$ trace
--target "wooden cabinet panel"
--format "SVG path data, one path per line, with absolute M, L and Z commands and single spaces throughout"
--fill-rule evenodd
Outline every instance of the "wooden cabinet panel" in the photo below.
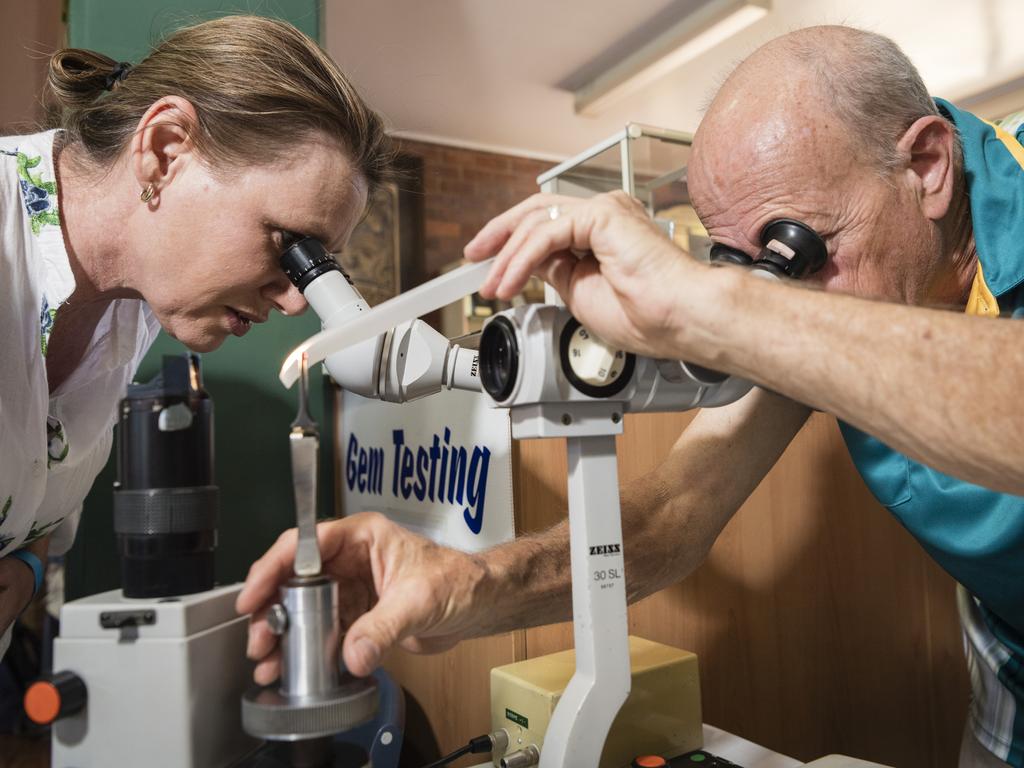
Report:
M 809 421 L 777 465 L 725 529 L 704 565 L 683 582 L 630 607 L 630 630 L 635 634 L 696 652 L 700 660 L 705 720 L 794 757 L 806 759 L 837 751 L 897 766 L 955 766 L 967 701 L 967 679 L 955 609 L 954 584 L 868 492 L 853 467 L 833 418 L 818 413 Z M 650 470 L 665 456 L 692 414 L 630 416 L 619 444 L 620 481 L 627 482 Z M 564 514 L 564 495 L 545 490 L 564 479 L 564 446 L 526 445 L 520 471 L 537 473 L 521 483 L 542 504 L 523 511 L 524 530 L 543 529 Z M 527 630 L 526 651 L 530 657 L 571 647 L 570 624 Z

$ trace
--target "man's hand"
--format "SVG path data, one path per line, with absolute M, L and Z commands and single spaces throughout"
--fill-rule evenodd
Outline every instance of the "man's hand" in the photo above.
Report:
M 367 676 L 379 665 L 383 653 L 396 644 L 414 653 L 431 653 L 445 650 L 482 629 L 482 609 L 487 570 L 481 558 L 439 546 L 410 532 L 376 513 L 364 513 L 338 520 L 320 523 L 317 530 L 324 573 L 338 580 L 342 629 L 346 631 L 342 651 L 346 668 L 355 675 Z M 236 606 L 240 613 L 253 613 L 247 654 L 258 663 L 253 676 L 258 684 L 269 684 L 280 675 L 280 658 L 276 638 L 270 631 L 265 618 L 266 611 L 278 598 L 278 589 L 292 574 L 296 543 L 296 530 L 287 531 L 251 568 Z
M 573 315 L 606 342 L 642 354 L 660 356 L 673 347 L 681 286 L 700 280 L 710 270 L 674 245 L 650 218 L 642 205 L 622 192 L 612 192 L 588 199 L 537 194 L 489 222 L 465 248 L 465 257 L 474 262 L 496 255 L 496 262 L 480 293 L 507 299 L 519 292 L 533 273 L 539 275 L 559 292 Z

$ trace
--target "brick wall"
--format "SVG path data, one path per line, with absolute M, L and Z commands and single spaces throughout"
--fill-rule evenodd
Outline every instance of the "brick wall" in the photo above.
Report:
M 29 4 L 19 0 L 0 0 L 0 13 L 6 22 L 0 28 L 0 134 L 31 133 L 38 129 L 36 123 L 44 118 L 40 100 L 45 81 L 49 54 L 61 46 L 64 28 L 61 18 L 62 4 L 59 0 L 38 0 Z
M 421 158 L 423 162 L 425 253 L 422 275 L 426 278 L 437 276 L 441 267 L 462 257 L 462 249 L 487 221 L 537 191 L 536 178 L 540 173 L 552 167 L 554 163 L 419 142 L 402 141 L 402 150 Z

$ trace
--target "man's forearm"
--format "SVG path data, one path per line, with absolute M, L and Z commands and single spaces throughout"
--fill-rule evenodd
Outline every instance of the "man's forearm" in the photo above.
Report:
M 631 603 L 685 577 L 701 563 L 723 527 L 776 461 L 808 416 L 808 408 L 758 389 L 739 402 L 723 408 L 702 411 L 686 429 L 663 463 L 646 475 L 626 485 L 620 493 L 627 591 Z M 485 553 L 489 586 L 484 593 L 490 605 L 479 631 L 483 635 L 567 620 L 571 615 L 569 528 L 566 520 L 543 532 L 523 537 Z
M 697 567 L 704 558 L 714 536 L 700 536 L 697 531 L 706 532 L 705 525 L 687 525 L 682 502 L 668 496 L 668 489 L 660 488 L 653 474 L 623 488 L 621 502 L 627 590 L 629 602 L 640 599 L 683 577 Z M 494 612 L 495 624 L 485 628 L 484 635 L 565 621 L 571 618 L 571 581 L 569 524 L 566 519 L 541 533 L 525 536 L 490 552 L 491 569 L 504 594 L 514 596 L 502 610 Z
M 676 318 L 678 349 L 665 351 L 748 378 L 801 402 L 829 412 L 885 442 L 889 446 L 946 473 L 1004 492 L 1024 495 L 1024 408 L 1019 390 L 1024 379 L 1024 323 L 970 317 L 959 313 L 871 301 L 762 280 L 735 270 L 713 270 L 703 290 Z
M 483 621 L 476 624 L 477 634 L 482 636 L 563 621 L 571 617 L 569 538 L 568 521 L 564 520 L 545 531 L 520 537 L 480 555 L 486 560 L 487 584 L 484 600 L 492 604 Z

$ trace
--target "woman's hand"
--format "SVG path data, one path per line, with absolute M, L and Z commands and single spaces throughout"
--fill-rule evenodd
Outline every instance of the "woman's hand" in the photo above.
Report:
M 375 513 L 365 513 L 319 524 L 317 530 L 324 573 L 339 581 L 339 605 L 344 639 L 342 653 L 346 668 L 355 675 L 367 676 L 379 665 L 383 653 L 396 644 L 414 653 L 431 653 L 446 650 L 465 638 L 479 633 L 488 602 L 482 597 L 487 570 L 481 558 L 439 546 Z M 237 602 L 238 612 L 252 614 L 247 655 L 258 662 L 253 676 L 258 684 L 269 684 L 280 675 L 280 655 L 275 638 L 265 620 L 266 611 L 278 598 L 278 588 L 292 576 L 296 542 L 296 530 L 287 531 L 251 568 Z
M 0 634 L 4 634 L 28 605 L 34 593 L 34 576 L 31 570 L 20 560 L 10 557 L 0 558 Z
M 4 633 L 27 607 L 32 600 L 35 590 L 35 578 L 33 570 L 24 562 L 14 557 L 7 556 L 0 559 L 0 636 Z M 25 549 L 39 557 L 45 568 L 47 556 L 49 536 L 28 545 Z
M 489 297 L 510 298 L 520 291 L 532 274 L 537 274 L 557 290 L 574 316 L 604 341 L 637 353 L 670 357 L 680 328 L 679 309 L 687 284 L 699 280 L 710 269 L 694 260 L 670 241 L 639 202 L 619 191 L 587 199 L 537 194 L 489 222 L 465 248 L 466 258 L 474 262 L 496 255 L 496 263 L 480 293 Z

